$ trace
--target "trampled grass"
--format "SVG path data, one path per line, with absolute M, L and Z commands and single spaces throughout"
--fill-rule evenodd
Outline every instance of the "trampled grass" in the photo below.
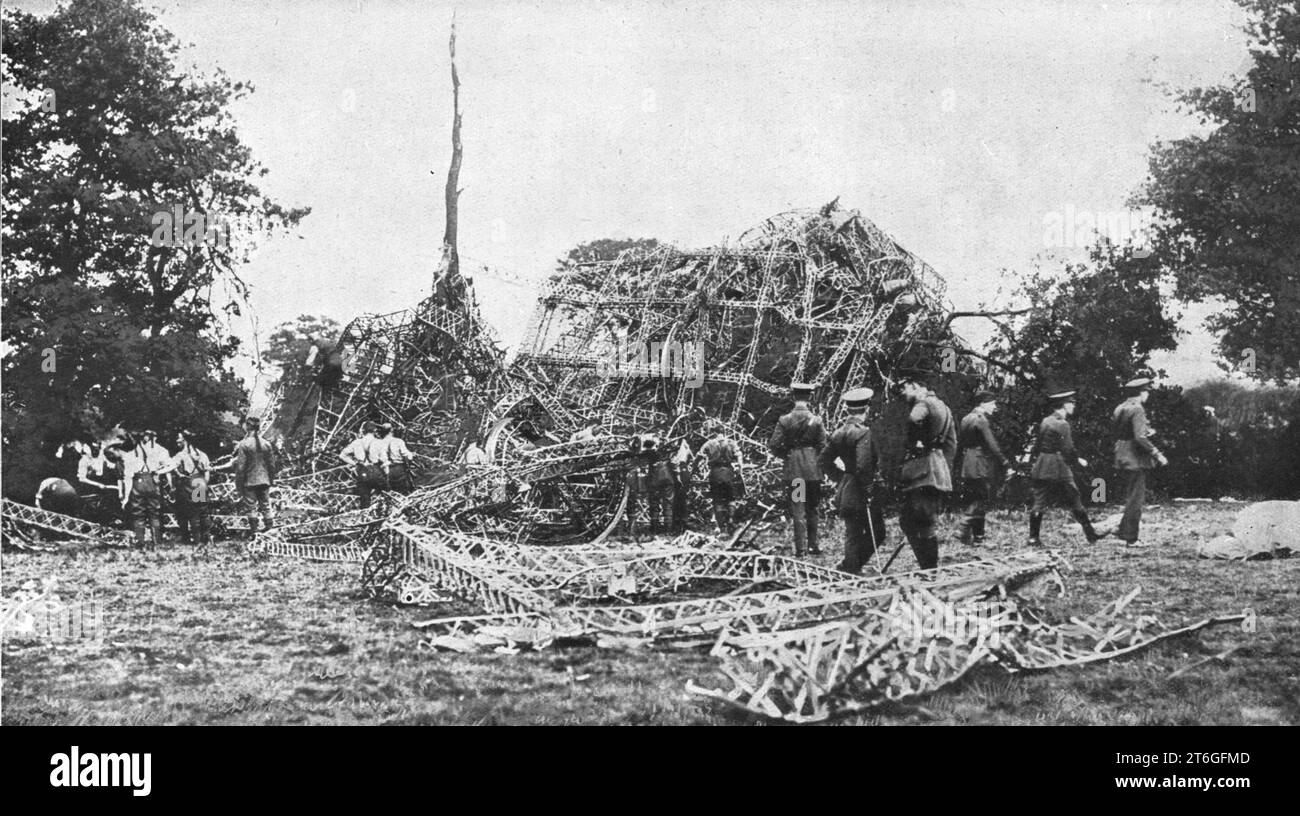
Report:
M 96 598 L 104 612 L 102 638 L 63 641 L 7 638 L 3 645 L 3 719 L 8 724 L 729 724 L 747 721 L 685 691 L 686 680 L 720 686 L 712 658 L 700 650 L 564 648 L 517 654 L 433 652 L 419 647 L 420 633 L 409 625 L 433 614 L 367 601 L 358 592 L 359 567 L 281 559 L 255 560 L 221 544 L 202 556 L 182 546 L 155 552 L 74 549 L 54 554 L 6 553 L 1 584 L 8 598 L 26 581 L 54 577 L 62 600 Z M 1085 615 L 1136 586 L 1143 588 L 1131 609 L 1154 613 L 1170 624 L 1254 609 L 1258 631 L 1227 625 L 1177 639 L 1128 658 L 1027 676 L 982 667 L 954 687 L 915 703 L 844 721 L 857 724 L 1300 724 L 1300 558 L 1248 563 L 1198 560 L 1195 545 L 1227 529 L 1240 504 L 1149 507 L 1143 535 L 1156 546 L 1126 551 L 1109 539 L 1093 548 L 1059 510 L 1045 524 L 1045 540 L 1060 547 L 1073 567 L 1066 577 L 1067 596 L 1051 603 L 1059 614 Z M 990 549 L 1003 552 L 1024 544 L 1024 513 L 996 513 L 989 518 Z M 952 537 L 958 517 L 946 518 L 944 554 L 961 552 Z M 822 563 L 838 561 L 838 531 L 832 528 Z M 1174 672 L 1234 647 L 1234 652 L 1173 677 Z M 890 572 L 912 568 L 911 554 L 905 551 Z

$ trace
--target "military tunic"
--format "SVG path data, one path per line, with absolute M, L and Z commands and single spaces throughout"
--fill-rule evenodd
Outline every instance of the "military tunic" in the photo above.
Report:
M 250 529 L 256 533 L 257 512 L 261 515 L 265 529 L 270 529 L 274 517 L 269 498 L 269 489 L 273 482 L 277 469 L 275 450 L 269 442 L 256 433 L 250 433 L 237 446 L 235 452 L 234 482 L 250 520 Z
M 1075 513 L 1083 513 L 1084 509 L 1071 467 L 1078 460 L 1069 423 L 1063 418 L 1054 414 L 1042 419 L 1031 453 L 1035 458 L 1029 475 L 1032 481 L 1031 488 L 1034 498 L 1032 514 L 1042 514 L 1050 500 L 1054 495 L 1069 505 Z
M 818 525 L 817 510 L 821 498 L 822 474 L 818 459 L 827 442 L 827 434 L 820 418 L 803 406 L 797 406 L 794 410 L 780 417 L 769 441 L 769 447 L 774 454 L 784 458 L 783 475 L 789 486 L 789 500 L 788 509 L 794 528 L 796 554 L 803 554 L 806 545 L 810 551 L 819 552 L 817 534 Z
M 877 479 L 879 458 L 870 429 L 856 416 L 850 416 L 831 435 L 819 458 L 820 469 L 839 485 L 834 500 L 836 510 L 843 520 L 845 528 L 845 555 L 838 569 L 856 574 L 872 556 L 879 545 L 883 544 L 885 532 L 883 512 L 878 503 L 872 501 L 872 492 Z M 842 469 L 836 460 L 843 463 Z
M 979 410 L 973 410 L 961 420 L 958 442 L 960 473 L 963 480 L 963 497 L 965 506 L 964 535 L 978 540 L 983 538 L 986 513 L 986 503 L 993 497 L 994 489 L 1000 473 L 1008 464 L 1008 460 L 1001 450 L 992 432 L 987 414 Z
M 802 479 L 806 482 L 821 481 L 823 475 L 817 460 L 827 441 L 827 434 L 821 419 L 806 408 L 798 407 L 779 418 L 769 442 L 769 447 L 775 455 L 784 458 L 783 476 L 789 482 L 796 478 Z
M 705 442 L 700 451 L 709 468 L 708 482 L 715 523 L 723 532 L 729 532 L 731 523 L 730 514 L 731 509 L 730 504 L 734 499 L 735 474 L 734 467 L 738 460 L 738 452 L 734 442 L 722 435 L 717 435 Z
M 182 449 L 172 458 L 171 465 L 178 478 L 175 505 L 177 521 L 183 540 L 187 543 L 207 544 L 211 537 L 211 518 L 209 510 L 208 484 L 211 468 L 209 457 L 202 451 L 191 446 Z
M 1138 541 L 1140 522 L 1144 502 L 1147 471 L 1155 466 L 1155 446 L 1149 441 L 1150 430 L 1144 406 L 1137 398 L 1131 398 L 1117 406 L 1112 416 L 1113 426 L 1116 437 L 1114 452 L 1114 467 L 1121 472 L 1123 482 L 1122 486 L 1125 502 L 1123 517 L 1116 532 L 1117 537 L 1128 542 Z
M 906 536 L 921 569 L 932 569 L 938 566 L 938 543 L 934 533 L 936 519 L 943 506 L 944 496 L 952 491 L 951 468 L 957 445 L 957 435 L 951 411 L 933 392 L 928 392 L 917 400 L 908 416 L 907 435 L 907 457 L 902 465 L 901 486 L 904 493 L 904 504 L 899 517 L 900 527 Z
M 924 488 L 931 488 L 940 492 L 952 492 L 951 467 L 956 454 L 957 436 L 951 411 L 934 393 L 928 393 L 916 402 L 909 413 L 906 438 L 907 450 L 902 476 L 902 490 L 909 491 Z

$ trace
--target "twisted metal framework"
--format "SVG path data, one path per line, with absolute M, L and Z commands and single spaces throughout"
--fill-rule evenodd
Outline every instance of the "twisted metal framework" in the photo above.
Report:
M 57 513 L 12 501 L 6 498 L 2 505 L 2 514 L 6 533 L 24 538 L 29 537 L 33 531 L 42 531 L 72 538 L 120 546 L 128 546 L 132 538 L 128 532 L 107 527 L 78 518 Z
M 922 586 L 899 587 L 891 604 L 854 620 L 834 622 L 792 631 L 772 631 L 740 619 L 720 634 L 712 652 L 730 689 L 714 689 L 687 682 L 688 691 L 762 717 L 802 723 L 867 712 L 885 703 L 913 700 L 959 681 L 971 668 L 984 663 L 999 664 L 1010 671 L 1041 670 L 1113 659 L 1148 647 L 1160 641 L 1213 625 L 1244 620 L 1244 615 L 1208 619 L 1178 628 L 1166 628 L 1152 616 L 1120 617 L 1138 590 L 1111 603 L 1088 618 L 1055 625 L 1014 594 L 1014 587 L 991 587 L 982 597 L 946 598 Z M 947 625 L 933 630 L 920 626 L 920 616 L 907 612 L 922 609 L 943 609 Z
M 690 252 L 664 247 L 642 253 L 625 253 L 619 260 L 578 265 L 553 281 L 541 297 L 511 370 L 554 385 L 556 393 L 565 395 L 567 412 L 585 421 L 618 421 L 625 406 L 650 406 L 653 413 L 670 419 L 706 405 L 712 415 L 725 417 L 746 433 L 760 437 L 771 428 L 791 380 L 820 385 L 824 405 L 833 405 L 850 372 L 859 371 L 854 384 L 871 382 L 867 374 L 884 366 L 942 313 L 943 280 L 927 265 L 896 244 L 857 212 L 840 210 L 833 204 L 819 210 L 802 210 L 775 216 L 742 236 L 739 247 Z M 699 370 L 693 372 L 688 349 L 699 349 Z M 655 349 L 682 350 L 678 357 L 650 355 Z M 692 388 L 691 374 L 698 374 L 703 383 Z
M 655 639 L 710 636 L 726 623 L 743 618 L 762 628 L 781 629 L 861 614 L 892 598 L 898 587 L 925 580 L 933 591 L 960 598 L 986 590 L 991 585 L 1014 585 L 1055 570 L 1057 562 L 1052 556 L 1029 553 L 950 565 L 928 574 L 913 573 L 862 578 L 775 555 L 666 546 L 650 549 L 561 552 L 545 557 L 534 548 L 514 548 L 452 531 L 423 528 L 390 518 L 363 569 L 363 583 L 373 595 L 410 603 L 414 599 L 451 594 L 485 614 L 430 620 L 419 625 L 436 637 L 468 635 L 485 626 L 521 628 L 543 633 L 546 638 L 604 634 Z M 702 584 L 724 584 L 742 591 L 685 598 L 673 597 Z
M 337 346 L 343 369 L 332 382 L 308 371 L 270 411 L 306 487 L 340 493 L 347 474 L 333 469 L 328 481 L 311 472 L 331 467 L 364 418 L 381 418 L 406 427 L 408 444 L 428 465 L 420 480 L 434 491 L 411 501 L 406 518 L 427 523 L 444 514 L 441 503 L 462 490 L 460 505 L 486 507 L 482 513 L 457 512 L 457 528 L 524 542 L 571 543 L 598 539 L 612 531 L 628 508 L 623 451 L 608 450 L 596 456 L 563 446 L 579 435 L 617 438 L 654 429 L 675 440 L 697 434 L 705 416 L 728 418 L 745 457 L 746 502 L 757 503 L 776 488 L 778 464 L 763 444 L 784 407 L 789 382 L 800 379 L 821 386 L 818 401 L 831 410 L 844 384 L 873 384 L 900 354 L 942 321 L 944 284 L 935 272 L 856 212 L 828 206 L 776 215 L 743 235 L 737 246 L 690 251 L 666 247 L 624 254 L 616 260 L 573 265 L 551 279 L 530 318 L 524 341 L 508 361 L 495 345 L 470 291 L 459 297 L 434 295 L 412 310 L 354 320 Z M 527 481 L 534 490 L 513 490 L 539 447 L 551 458 L 581 457 L 569 474 Z M 498 472 L 458 473 L 447 468 L 472 441 L 480 441 Z M 698 519 L 708 506 L 702 473 L 691 473 L 688 507 Z

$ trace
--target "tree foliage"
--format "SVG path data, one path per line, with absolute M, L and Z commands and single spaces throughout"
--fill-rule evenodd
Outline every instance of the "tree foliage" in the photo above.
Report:
M 1300 377 L 1300 18 L 1295 3 L 1276 0 L 1238 0 L 1251 14 L 1245 29 L 1252 42 L 1250 68 L 1236 84 L 1186 90 L 1177 94 L 1177 101 L 1211 131 L 1156 145 L 1150 161 L 1151 179 L 1136 197 L 1136 203 L 1153 206 L 1159 214 L 1152 247 L 1175 278 L 1178 296 L 1192 301 L 1217 296 L 1229 307 L 1208 320 L 1208 328 L 1219 334 L 1225 368 L 1235 368 L 1262 379 L 1280 382 Z
M 270 383 L 269 390 L 274 390 L 277 384 L 298 382 L 306 368 L 305 363 L 313 346 L 319 340 L 334 345 L 338 340 L 344 326 L 331 318 L 322 316 L 300 315 L 294 320 L 281 323 L 272 333 L 262 354 L 262 362 L 277 369 L 276 379 Z M 323 359 L 314 360 L 315 366 L 324 363 Z
M 617 239 L 605 238 L 582 243 L 569 250 L 564 257 L 557 261 L 557 266 L 562 269 L 575 264 L 602 261 L 614 261 L 625 251 L 647 252 L 657 248 L 661 245 L 657 239 L 651 238 L 634 239 L 630 238 Z
M 1023 278 L 1015 297 L 1029 307 L 1029 312 L 994 321 L 998 330 L 984 351 L 1002 367 L 990 369 L 989 381 L 1003 387 L 1002 411 L 995 415 L 994 424 L 1010 456 L 1025 450 L 1038 423 L 1049 411 L 1048 393 L 1072 388 L 1079 392 L 1072 424 L 1077 447 L 1090 464 L 1090 475 L 1109 476 L 1114 437 L 1110 427 L 1110 412 L 1123 399 L 1122 384 L 1145 370 L 1152 352 L 1176 347 L 1176 316 L 1167 311 L 1159 288 L 1160 268 L 1154 257 L 1142 257 L 1102 242 L 1091 250 L 1088 263 L 1067 265 L 1058 275 L 1037 268 Z M 1152 423 L 1159 429 L 1159 418 L 1153 416 Z M 1011 378 L 1000 376 L 1009 369 Z
M 71 436 L 98 434 L 119 422 L 160 429 L 193 428 L 209 446 L 226 435 L 225 419 L 246 400 L 240 382 L 223 367 L 238 348 L 223 320 L 238 313 L 247 288 L 237 273 L 256 236 L 296 224 L 309 211 L 285 208 L 263 196 L 253 181 L 266 173 L 238 137 L 227 108 L 253 89 L 224 75 L 203 78 L 177 68 L 178 43 L 135 0 L 76 0 L 44 17 L 7 9 L 3 18 L 3 70 L 7 108 L 4 125 L 4 418 L 6 491 L 25 494 L 48 466 L 48 453 Z

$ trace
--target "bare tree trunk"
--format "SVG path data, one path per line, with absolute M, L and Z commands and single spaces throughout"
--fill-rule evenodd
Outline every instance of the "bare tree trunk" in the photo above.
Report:
M 458 202 L 459 193 L 458 180 L 462 161 L 461 116 L 459 105 L 459 80 L 455 62 L 455 22 L 453 18 L 449 43 L 453 96 L 452 157 L 445 188 L 445 226 L 443 252 L 444 293 L 448 308 L 454 309 L 458 306 L 459 292 L 462 287 L 459 274 L 459 262 L 457 246 Z

